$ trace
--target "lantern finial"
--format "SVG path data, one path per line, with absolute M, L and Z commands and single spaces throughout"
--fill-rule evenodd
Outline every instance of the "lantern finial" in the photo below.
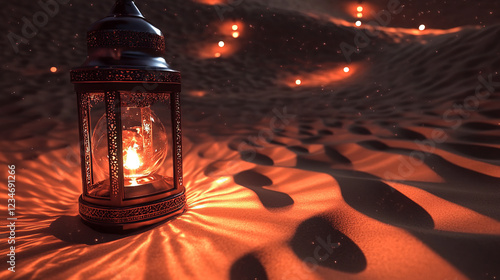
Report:
M 131 16 L 140 17 L 144 18 L 144 17 L 135 4 L 133 0 L 117 0 L 110 15 L 108 16 Z

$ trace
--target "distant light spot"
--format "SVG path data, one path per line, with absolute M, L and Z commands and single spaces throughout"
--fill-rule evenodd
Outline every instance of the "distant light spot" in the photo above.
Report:
M 345 66 L 343 70 L 346 74 L 347 73 L 350 71 L 350 68 L 346 66 L 346 68 Z
M 51 66 L 50 71 L 53 73 L 57 72 L 58 68 L 57 70 L 57 67 L 52 67 Z
M 362 12 L 363 11 L 363 7 L 362 6 L 358 6 L 357 9 L 358 12 Z
M 238 38 L 240 34 L 238 33 L 240 32 L 233 32 L 232 34 L 233 38 Z
M 356 21 L 355 25 L 359 27 L 360 25 L 361 27 L 362 22 L 358 20 L 359 21 Z
M 303 82 L 299 79 L 298 79 L 295 81 L 296 85 L 301 85 L 302 83 Z
M 222 48 L 222 47 L 226 46 L 225 45 L 224 41 L 219 41 L 218 46 Z
M 215 53 L 215 57 L 217 58 L 221 57 L 221 53 Z
M 357 13 L 357 17 L 360 18 L 364 17 L 363 16 L 363 13 Z
M 232 30 L 236 31 L 237 29 L 238 31 L 238 25 L 234 24 L 236 25 L 232 25 Z
M 423 24 L 422 24 L 419 26 L 419 30 L 423 31 L 424 29 L 425 31 L 426 26 Z

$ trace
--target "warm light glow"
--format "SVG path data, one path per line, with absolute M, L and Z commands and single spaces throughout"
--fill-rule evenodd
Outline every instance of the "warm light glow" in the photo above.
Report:
M 216 180 L 215 183 L 218 185 L 220 185 L 228 181 L 229 181 L 230 177 L 229 177 L 225 176 L 227 177 L 222 177 Z
M 237 29 L 238 31 L 238 25 L 234 24 L 236 25 L 232 25 L 232 30 L 236 31 Z
M 361 13 L 357 13 L 357 17 L 360 18 L 364 17 L 363 16 L 363 14 Z
M 191 91 L 190 94 L 191 96 L 198 97 L 202 97 L 206 95 L 206 91 L 199 90 L 197 91 Z
M 359 21 L 356 21 L 355 25 L 359 27 L 360 25 L 361 27 L 362 22 L 358 20 Z
M 296 85 L 301 85 L 302 83 L 303 82 L 299 79 L 298 79 L 295 81 Z
M 213 55 L 217 58 L 221 57 L 221 53 L 216 53 Z
M 362 6 L 358 6 L 357 9 L 358 12 L 362 12 L 363 11 L 363 7 Z
M 346 74 L 347 73 L 350 71 L 350 68 L 346 66 L 346 68 L 345 66 L 343 70 Z
M 58 68 L 57 70 L 57 67 L 52 67 L 51 66 L 50 71 L 53 73 L 57 72 Z
M 159 170 L 167 156 L 168 152 L 168 133 L 158 117 L 149 107 L 122 107 L 121 116 L 122 150 L 121 150 L 123 173 L 125 180 L 125 186 L 130 186 L 135 184 L 131 179 L 136 178 L 136 182 L 143 181 L 153 175 Z M 92 146 L 93 158 L 95 165 L 94 173 L 96 180 L 105 180 L 109 175 L 109 170 L 110 158 L 108 151 L 107 130 L 108 128 L 106 115 L 103 115 L 96 125 L 92 139 Z
M 222 48 L 222 47 L 226 46 L 225 45 L 224 41 L 219 41 L 218 46 Z
M 238 38 L 239 36 L 239 32 L 233 32 L 232 35 L 234 38 Z
M 424 29 L 425 31 L 426 26 L 423 24 L 422 24 L 419 26 L 419 30 L 423 31 Z
M 136 170 L 140 168 L 142 165 L 142 163 L 138 154 L 134 147 L 129 147 L 124 153 L 124 168 L 129 170 L 130 171 Z M 137 144 L 134 145 L 137 146 Z

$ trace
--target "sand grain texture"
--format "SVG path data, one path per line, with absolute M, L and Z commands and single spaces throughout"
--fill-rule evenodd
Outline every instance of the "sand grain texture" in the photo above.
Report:
M 77 201 L 81 188 L 76 100 L 69 78 L 68 69 L 80 65 L 85 57 L 85 29 L 93 22 L 105 15 L 114 1 L 70 1 L 16 54 L 6 39 L 1 47 L 0 154 L 1 165 L 16 164 L 19 227 L 16 232 L 16 274 L 0 269 L 0 279 L 500 279 L 500 129 L 500 27 L 498 3 L 480 1 L 468 5 L 461 2 L 453 9 L 441 3 L 435 7 L 447 12 L 448 21 L 433 12 L 419 18 L 444 29 L 417 32 L 408 18 L 419 13 L 421 4 L 411 3 L 385 29 L 347 63 L 338 46 L 342 42 L 353 43 L 356 32 L 349 13 L 344 10 L 352 2 L 313 1 L 308 5 L 301 1 L 244 1 L 220 18 L 213 5 L 222 1 L 136 1 L 145 16 L 165 33 L 167 40 L 167 60 L 183 73 L 184 176 L 188 193 L 188 211 L 179 218 L 132 235 L 103 234 L 85 227 L 78 216 Z M 30 1 L 8 1 L 1 12 L 3 33 L 20 32 L 23 17 L 30 17 L 41 9 Z M 6 180 L 1 180 L 0 215 L 5 224 L 6 206 Z M 2 261 L 5 257 L 7 230 L 3 225 L 0 231 Z M 375 12 L 387 5 L 381 1 L 365 1 Z M 241 36 L 234 40 L 228 27 L 239 24 Z M 227 45 L 222 49 L 216 45 L 222 39 Z M 50 73 L 50 67 L 58 67 L 57 73 Z

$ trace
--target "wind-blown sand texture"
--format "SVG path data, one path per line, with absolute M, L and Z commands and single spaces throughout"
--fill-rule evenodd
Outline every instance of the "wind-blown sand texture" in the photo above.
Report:
M 358 2 L 307 1 L 233 1 L 221 19 L 214 8 L 223 1 L 135 1 L 147 19 L 166 34 L 168 60 L 173 68 L 183 72 L 184 173 L 188 197 L 188 211 L 179 218 L 133 234 L 125 235 L 103 234 L 84 226 L 78 216 L 77 199 L 81 192 L 76 98 L 67 72 L 82 63 L 86 55 L 85 28 L 108 13 L 114 1 L 69 1 L 44 27 L 15 53 L 5 37 L 1 48 L 0 161 L 6 173 L 8 163 L 16 165 L 17 186 L 16 273 L 10 273 L 2 260 L 0 279 L 500 279 L 500 45 L 499 2 L 491 1 L 436 3 L 407 3 L 402 13 L 393 16 L 388 28 L 379 28 L 380 33 L 347 62 L 339 47 L 341 42 L 351 43 L 364 26 L 357 30 L 349 8 Z M 3 2 L 1 28 L 5 36 L 11 31 L 20 34 L 23 16 L 30 18 L 41 9 L 34 1 Z M 4 226 L 7 209 L 6 178 L 0 182 L 1 259 L 6 260 L 8 229 Z M 386 1 L 363 1 L 363 5 L 375 12 L 386 8 Z M 231 38 L 231 25 L 238 24 L 240 37 Z M 418 33 L 419 19 L 429 28 Z M 226 43 L 223 49 L 216 45 L 221 39 Z M 50 73 L 50 67 L 58 67 L 57 73 Z

